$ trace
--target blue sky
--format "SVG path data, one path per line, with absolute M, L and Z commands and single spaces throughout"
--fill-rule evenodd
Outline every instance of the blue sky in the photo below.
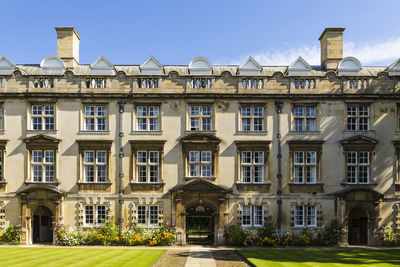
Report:
M 400 34 L 399 19 L 400 1 L 339 0 L 331 1 L 306 0 L 302 1 L 255 1 L 221 1 L 215 0 L 187 1 L 104 1 L 72 0 L 56 1 L 1 0 L 0 33 L 0 52 L 17 64 L 25 63 L 38 64 L 45 56 L 56 54 L 56 26 L 74 26 L 82 38 L 80 45 L 80 63 L 91 64 L 102 54 L 114 64 L 141 64 L 148 56 L 153 55 L 164 65 L 187 64 L 196 56 L 206 56 L 213 64 L 238 64 L 250 55 L 254 57 L 263 65 L 287 65 L 298 56 L 303 56 L 310 64 L 319 64 L 319 37 L 325 27 L 344 27 L 344 54 L 355 56 L 365 65 L 388 65 L 400 57 Z

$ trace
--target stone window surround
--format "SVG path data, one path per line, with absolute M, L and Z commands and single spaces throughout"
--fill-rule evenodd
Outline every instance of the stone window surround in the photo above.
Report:
M 216 115 L 217 115 L 215 102 L 211 101 L 187 101 L 186 106 L 186 112 L 185 110 L 186 116 L 186 133 L 194 133 L 198 132 L 211 133 L 216 132 Z M 192 107 L 193 106 L 200 106 L 200 113 L 201 111 L 201 107 L 206 106 L 212 107 L 211 108 L 211 113 L 212 111 L 211 118 L 211 129 L 210 131 L 198 130 L 190 130 L 191 125 L 190 124 L 190 107 Z M 202 123 L 200 119 L 200 128 L 202 128 L 201 125 Z
M 4 175 L 5 173 L 5 163 L 6 147 L 8 140 L 6 140 L 2 139 L 1 141 L 0 139 L 0 148 L 1 158 L 0 183 L 0 187 L 4 186 L 7 183 Z
M 300 229 L 307 228 L 307 226 L 306 225 L 302 226 L 295 226 L 294 223 L 294 219 L 295 206 L 315 206 L 316 208 L 316 212 L 317 220 L 316 218 L 317 223 L 316 226 L 312 226 L 312 228 L 316 228 L 321 227 L 321 226 L 323 222 L 323 212 L 322 203 L 313 198 L 309 199 L 305 199 L 301 198 L 302 199 L 298 199 L 294 202 L 290 202 L 290 224 L 293 230 L 294 229 Z
M 31 183 L 35 183 L 58 184 L 57 174 L 58 156 L 57 157 L 59 142 L 62 142 L 56 138 L 52 138 L 41 135 L 37 135 L 29 138 L 24 139 L 27 151 L 27 176 L 25 182 L 27 184 Z M 34 182 L 33 180 L 31 168 L 32 168 L 31 162 L 32 152 L 34 150 L 54 150 L 54 177 L 52 182 L 46 182 L 42 180 L 42 182 Z M 47 139 L 47 142 L 42 140 Z
M 137 221 L 137 207 L 140 206 L 158 206 L 158 211 L 159 215 L 158 219 L 158 223 L 162 225 L 164 217 L 163 210 L 164 212 L 163 201 L 155 197 L 151 200 L 147 198 L 143 197 L 138 197 L 140 198 L 135 199 L 129 203 L 128 208 L 128 212 L 129 216 L 128 217 L 128 221 L 131 223 L 136 223 Z
M 111 168 L 111 149 L 113 140 L 76 140 L 79 149 L 78 164 L 79 168 L 77 182 L 82 185 L 86 184 L 99 185 L 112 185 L 112 180 L 110 177 L 113 172 Z M 84 150 L 91 150 L 95 151 L 100 150 L 105 150 L 107 153 L 107 175 L 106 182 L 88 182 L 84 181 L 84 163 L 83 165 L 84 157 Z
M 29 108 L 27 108 L 27 126 L 26 131 L 30 133 L 54 133 L 58 130 L 57 123 L 57 101 L 50 99 L 28 99 L 28 104 Z M 44 122 L 42 119 L 42 130 L 33 130 L 32 121 L 32 106 L 35 106 L 33 105 L 38 105 L 42 106 L 42 114 L 44 111 L 43 107 L 47 105 L 52 105 L 54 109 L 54 116 L 53 114 L 54 122 L 54 129 L 50 130 L 43 130 Z M 43 119 L 43 114 L 42 117 Z
M 139 184 L 137 180 L 136 158 L 137 152 L 142 150 L 145 151 L 159 151 L 159 178 L 158 182 L 150 183 L 149 181 L 145 183 L 140 183 L 141 184 L 153 184 L 155 185 L 160 184 L 165 184 L 163 180 L 163 167 L 164 149 L 164 145 L 167 140 L 130 140 L 131 148 L 131 171 L 130 184 Z
M 291 126 L 290 129 L 291 133 L 295 134 L 302 133 L 318 133 L 320 130 L 320 123 L 321 111 L 319 107 L 319 103 L 313 102 L 296 101 L 292 101 L 290 102 L 291 106 L 291 117 L 290 122 Z M 315 130 L 313 131 L 305 131 L 305 122 L 304 125 L 304 131 L 295 131 L 295 127 L 294 120 L 295 119 L 294 112 L 294 108 L 299 106 L 304 107 L 315 107 L 316 111 L 315 120 Z M 304 118 L 306 117 L 304 114 Z
M 96 133 L 100 134 L 105 133 L 109 133 L 109 126 L 110 110 L 109 103 L 105 102 L 98 102 L 92 101 L 94 102 L 82 102 L 81 105 L 80 115 L 81 113 L 80 120 L 80 132 L 83 133 Z M 100 106 L 104 106 L 106 107 L 106 111 L 107 113 L 105 118 L 106 120 L 106 129 L 107 130 L 103 131 L 96 130 L 96 127 L 97 123 L 95 119 L 95 130 L 91 131 L 92 130 L 86 130 L 85 127 L 85 106 L 96 106 L 94 107 Z M 96 114 L 96 109 L 95 112 Z
M 289 186 L 290 192 L 295 193 L 311 193 L 318 192 L 322 193 L 323 191 L 322 172 L 321 174 L 322 168 L 321 163 L 322 151 L 324 140 L 291 140 L 287 142 L 289 146 L 290 162 L 289 167 L 290 165 L 290 179 L 288 184 Z M 315 151 L 317 155 L 316 164 L 316 183 L 306 183 L 305 178 L 303 183 L 294 183 L 294 151 Z
M 373 111 L 373 102 L 369 101 L 350 101 L 346 100 L 344 103 L 344 122 L 343 120 L 344 126 L 344 131 L 348 133 L 353 133 L 360 132 L 364 133 L 373 131 L 374 114 Z M 359 124 L 357 123 L 357 130 L 353 131 L 347 129 L 347 118 L 348 120 L 347 110 L 348 106 L 368 106 L 369 118 L 369 125 L 368 130 L 364 131 L 359 130 Z M 359 116 L 357 113 L 357 122 L 358 120 Z M 358 113 L 358 108 L 357 111 Z

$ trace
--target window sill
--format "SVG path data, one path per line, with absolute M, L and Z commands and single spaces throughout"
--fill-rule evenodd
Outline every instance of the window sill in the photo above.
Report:
M 321 131 L 291 131 L 290 130 L 289 135 L 321 135 Z
M 78 133 L 78 135 L 87 135 L 85 134 L 90 135 L 109 135 L 110 133 L 110 131 L 109 130 L 105 131 L 86 131 L 80 130 Z
M 241 136 L 246 135 L 253 135 L 258 136 L 256 135 L 263 136 L 264 136 L 268 134 L 268 131 L 238 131 L 234 134 L 237 135 Z
M 165 183 L 165 182 L 160 181 L 162 182 L 152 183 L 146 183 L 130 182 L 131 191 L 134 192 L 146 192 L 150 191 L 160 193 L 162 194 Z
M 290 193 L 322 193 L 324 192 L 323 185 L 324 187 L 324 183 L 293 183 L 293 182 L 288 184 Z
M 375 130 L 361 131 L 353 131 L 345 130 L 342 132 L 346 135 L 370 135 L 375 137 L 376 132 Z
M 268 193 L 270 190 L 271 183 L 270 182 L 267 182 L 263 183 L 235 183 L 235 185 L 238 191 L 241 192 L 257 192 Z
M 57 130 L 26 130 L 26 133 L 33 134 L 44 134 L 42 133 L 51 134 L 57 134 Z
M 186 129 L 185 134 L 200 133 L 205 133 L 216 134 L 216 130 L 205 131 L 199 130 L 187 130 Z
M 134 135 L 162 135 L 163 131 L 131 131 L 131 133 L 129 134 Z
M 97 182 L 79 182 L 77 183 L 79 192 L 80 191 L 103 191 L 110 192 L 111 190 L 111 188 L 112 182 L 108 181 L 109 182 L 101 182 L 103 183 Z
M 204 177 L 195 177 L 185 176 L 184 178 L 187 182 L 187 180 L 196 179 L 200 179 L 214 181 L 216 178 L 216 176 Z
M 377 182 L 367 183 L 352 183 L 342 182 L 341 184 L 342 186 L 357 187 L 372 187 L 377 185 L 378 184 Z
M 24 183 L 28 185 L 33 184 L 44 184 L 55 185 L 55 186 L 59 185 L 59 182 L 58 181 L 52 182 L 37 182 L 27 181 Z

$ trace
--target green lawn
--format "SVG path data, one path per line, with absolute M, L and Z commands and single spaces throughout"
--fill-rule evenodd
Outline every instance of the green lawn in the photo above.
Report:
M 0 266 L 33 266 L 37 267 L 42 266 L 97 266 L 131 266 L 140 267 L 149 266 L 155 262 L 160 256 L 164 254 L 166 250 L 158 249 L 127 249 L 79 248 L 40 248 L 18 247 L 0 247 Z
M 275 267 L 282 266 L 309 266 L 315 267 L 319 266 L 323 267 L 332 266 L 400 266 L 400 250 L 357 250 L 341 249 L 319 250 L 277 250 L 269 249 L 265 250 L 247 249 L 237 251 L 249 261 L 256 266 L 271 266 Z

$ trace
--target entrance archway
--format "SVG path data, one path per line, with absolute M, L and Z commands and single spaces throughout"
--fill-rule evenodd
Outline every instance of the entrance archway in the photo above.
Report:
M 199 203 L 195 205 L 190 207 L 186 211 L 186 237 L 188 243 L 214 243 L 214 210 L 210 206 L 202 204 L 203 203 Z
M 368 224 L 369 218 L 368 214 L 365 209 L 359 207 L 351 210 L 348 217 L 348 241 L 350 245 L 368 245 L 368 237 L 369 233 L 368 232 L 369 226 Z
M 32 224 L 32 229 L 33 229 L 32 233 L 32 237 L 33 243 L 44 243 L 51 242 L 53 241 L 52 222 L 52 215 L 51 210 L 44 206 L 38 206 L 34 211 L 32 217 L 33 217 Z

